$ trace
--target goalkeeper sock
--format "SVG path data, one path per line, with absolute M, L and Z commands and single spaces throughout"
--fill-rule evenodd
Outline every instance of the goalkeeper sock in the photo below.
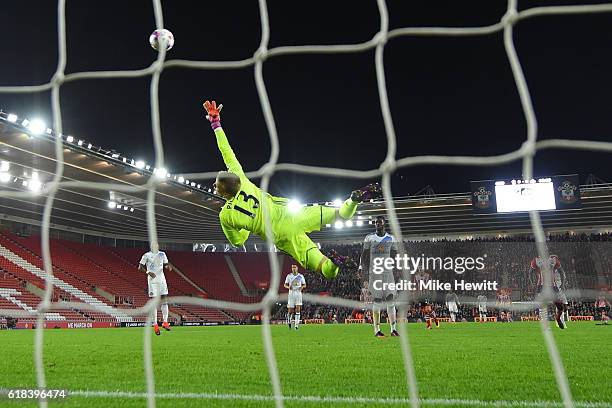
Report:
M 391 329 L 391 331 L 395 331 L 396 329 L 396 309 L 394 305 L 390 305 L 392 306 L 387 306 L 387 310 L 388 318 Z
M 162 314 L 163 318 L 163 322 L 168 322 L 169 308 L 167 304 L 162 304 L 161 307 Z
M 324 277 L 328 279 L 332 279 L 336 277 L 339 271 L 339 267 L 334 264 L 330 259 L 325 257 L 318 248 L 314 247 L 307 251 L 306 268 L 309 270 L 322 273 Z M 324 261 L 321 265 L 321 263 L 324 259 Z
M 297 329 L 299 325 L 301 314 L 302 313 L 295 313 L 295 328 Z
M 321 272 L 325 278 L 330 279 L 335 278 L 337 275 L 339 271 L 339 267 L 334 264 L 330 259 L 327 259 L 323 264 Z
M 340 208 L 339 211 L 339 215 L 343 218 L 347 220 L 351 219 L 355 213 L 358 205 L 358 203 L 349 198 L 343 204 Z

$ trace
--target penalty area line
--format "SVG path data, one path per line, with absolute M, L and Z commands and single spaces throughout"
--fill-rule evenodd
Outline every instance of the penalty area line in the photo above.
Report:
M 420 399 L 421 404 L 433 406 L 450 406 L 485 407 L 509 407 L 544 408 L 563 407 L 562 402 L 553 401 L 505 400 L 451 399 Z M 347 397 L 333 396 L 312 396 L 283 396 L 284 401 L 293 401 L 319 403 L 371 403 L 392 405 L 409 404 L 410 400 L 406 398 Z M 274 395 L 246 394 L 210 393 L 156 393 L 154 398 L 163 399 L 198 399 L 223 400 L 270 401 L 275 401 Z M 72 396 L 80 396 L 88 398 L 146 398 L 148 394 L 144 392 L 110 391 L 77 390 L 68 392 Z M 575 407 L 588 408 L 612 408 L 612 403 L 604 402 L 574 401 Z

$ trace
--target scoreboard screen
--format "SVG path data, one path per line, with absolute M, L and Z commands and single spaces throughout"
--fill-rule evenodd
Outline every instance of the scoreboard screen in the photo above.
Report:
M 506 184 L 496 183 L 495 187 L 496 203 L 497 212 L 501 213 L 538 210 L 555 210 L 556 208 L 553 180 L 547 179 L 551 181 L 544 182 L 513 184 Z
M 579 180 L 577 175 L 570 175 L 528 180 L 491 180 L 471 182 L 471 195 L 473 211 L 478 214 L 523 212 L 536 210 L 541 211 L 547 211 L 577 209 L 581 208 Z

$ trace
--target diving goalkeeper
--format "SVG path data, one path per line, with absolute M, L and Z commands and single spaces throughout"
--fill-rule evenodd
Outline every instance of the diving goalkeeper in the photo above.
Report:
M 251 232 L 265 240 L 266 236 L 261 201 L 265 200 L 272 227 L 272 240 L 278 249 L 290 255 L 304 268 L 321 273 L 328 279 L 336 277 L 340 268 L 356 269 L 357 265 L 350 257 L 343 256 L 332 250 L 327 257 L 319 250 L 317 245 L 306 235 L 313 231 L 319 231 L 322 226 L 333 223 L 337 220 L 350 220 L 355 213 L 358 204 L 364 201 L 380 197 L 382 188 L 377 184 L 371 184 L 361 189 L 352 192 L 351 197 L 345 201 L 339 209 L 323 206 L 311 206 L 302 208 L 298 213 L 292 213 L 287 209 L 288 199 L 265 194 L 247 178 L 228 141 L 220 122 L 220 113 L 222 105 L 217 106 L 215 101 L 205 101 L 204 108 L 216 137 L 218 147 L 229 171 L 219 171 L 214 185 L 215 193 L 227 200 L 220 213 L 220 221 L 224 234 L 232 245 L 239 246 L 244 244 Z

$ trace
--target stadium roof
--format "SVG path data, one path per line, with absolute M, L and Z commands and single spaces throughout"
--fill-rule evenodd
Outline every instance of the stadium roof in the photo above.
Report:
M 88 189 L 73 185 L 69 187 L 61 186 L 55 198 L 51 221 L 54 228 L 84 233 L 130 239 L 147 239 L 146 212 L 146 202 L 147 188 L 134 192 L 123 192 L 112 190 Z M 156 215 L 160 240 L 179 242 L 195 242 L 207 238 L 223 239 L 218 223 L 218 210 L 224 201 L 208 191 L 208 187 L 176 176 L 155 172 L 166 180 L 159 183 L 156 190 Z M 41 135 L 33 136 L 24 128 L 22 117 L 11 123 L 3 112 L 0 116 L 0 159 L 9 162 L 10 179 L 4 179 L 1 190 L 26 191 L 30 188 L 34 172 L 42 185 L 52 180 L 55 173 L 55 134 L 47 134 L 46 128 Z M 117 153 L 80 140 L 76 137 L 63 136 L 65 164 L 62 181 L 110 183 L 125 186 L 137 186 L 145 184 L 155 169 L 143 162 L 136 162 Z M 0 197 L 0 217 L 35 224 L 40 223 L 46 195 L 33 193 L 25 197 L 15 198 Z M 114 203 L 114 208 L 109 207 L 109 203 Z
M 128 239 L 147 240 L 146 207 L 146 188 L 133 192 L 92 189 L 71 182 L 71 186 L 61 186 L 55 199 L 51 220 L 53 228 L 88 234 Z M 526 213 L 510 214 L 473 215 L 469 193 L 396 198 L 394 201 L 404 237 L 441 236 L 467 236 L 485 233 L 500 234 L 530 231 L 529 217 Z M 218 213 L 223 203 L 222 199 L 209 192 L 209 187 L 173 174 L 167 175 L 164 169 L 156 191 L 157 230 L 161 241 L 190 243 L 199 242 L 225 242 L 218 220 Z M 3 169 L 0 169 L 0 191 L 26 191 L 35 190 L 51 180 L 55 172 L 56 161 L 54 152 L 56 136 L 50 129 L 39 130 L 40 135 L 32 135 L 31 124 L 19 118 L 0 112 L 0 160 L 9 162 L 6 172 L 12 176 L 2 178 Z M 137 162 L 114 151 L 99 147 L 77 138 L 61 135 L 64 146 L 64 175 L 62 181 L 110 183 L 125 186 L 142 186 L 152 176 L 161 172 L 142 162 Z M 582 210 L 542 212 L 541 217 L 546 229 L 559 231 L 576 230 L 602 230 L 612 227 L 612 185 L 581 186 L 583 206 Z M 31 224 L 40 224 L 46 195 L 32 192 L 23 197 L 0 197 L 0 218 Z M 373 228 L 367 222 L 378 215 L 385 215 L 386 206 L 381 201 L 361 206 L 358 216 L 365 225 L 323 230 L 310 235 L 316 241 L 338 240 L 359 241 Z M 109 203 L 114 203 L 114 208 L 109 207 Z

